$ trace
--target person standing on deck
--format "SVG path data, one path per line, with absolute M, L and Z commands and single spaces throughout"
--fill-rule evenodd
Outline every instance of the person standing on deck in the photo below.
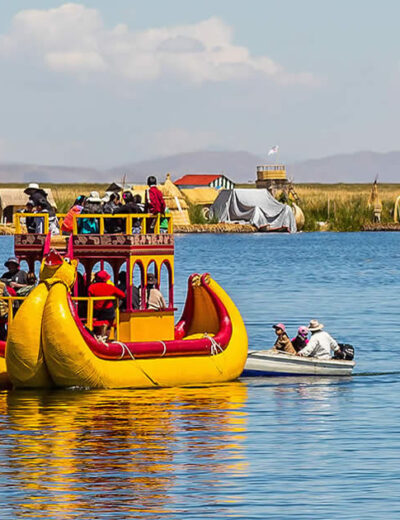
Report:
M 325 331 L 323 331 L 324 325 L 320 323 L 316 319 L 312 319 L 309 324 L 308 328 L 312 335 L 307 345 L 297 353 L 300 356 L 312 357 L 320 359 L 332 359 L 331 351 L 337 352 L 340 351 L 338 343 Z
M 157 178 L 153 176 L 149 176 L 147 179 L 147 183 L 150 189 L 146 190 L 145 199 L 145 206 L 146 212 L 150 213 L 156 216 L 159 214 L 164 216 L 166 208 L 166 204 L 162 193 L 157 186 Z M 156 219 L 150 219 L 148 232 L 153 233 L 156 222 Z
M 275 343 L 273 349 L 290 354 L 296 355 L 296 352 L 286 332 L 285 324 L 281 323 L 277 323 L 279 324 L 273 325 L 277 338 Z

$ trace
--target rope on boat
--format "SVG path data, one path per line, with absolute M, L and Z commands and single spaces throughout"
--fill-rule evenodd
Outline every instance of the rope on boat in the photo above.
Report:
M 159 386 L 159 384 L 155 381 L 153 379 L 150 375 L 146 373 L 146 371 L 142 368 L 140 364 L 136 359 L 131 351 L 127 346 L 125 343 L 118 341 L 114 341 L 109 344 L 105 341 L 103 337 L 102 336 L 99 340 L 99 341 L 108 347 L 108 346 L 112 344 L 116 344 L 120 346 L 122 350 L 120 358 L 119 357 L 120 360 L 124 358 L 126 352 L 127 352 L 131 359 L 135 361 L 136 361 L 136 365 L 141 371 L 146 378 L 155 386 Z
M 121 355 L 119 359 L 123 359 L 125 355 L 126 351 L 128 353 L 131 358 L 131 359 L 135 360 L 135 358 L 133 354 L 129 348 L 128 349 L 127 345 L 122 342 L 118 341 L 113 341 L 112 344 L 117 344 L 121 346 L 122 350 Z
M 164 357 L 166 353 L 167 349 L 166 345 L 164 341 L 160 340 L 160 342 L 163 346 L 163 354 L 162 352 L 161 357 Z
M 211 355 L 216 355 L 223 352 L 224 350 L 218 342 L 211 336 L 207 333 L 204 333 L 204 337 L 210 340 L 210 351 Z

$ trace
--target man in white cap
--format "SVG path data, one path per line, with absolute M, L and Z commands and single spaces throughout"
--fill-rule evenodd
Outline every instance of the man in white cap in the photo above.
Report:
M 325 331 L 323 331 L 324 325 L 320 323 L 316 319 L 312 319 L 309 324 L 308 328 L 312 335 L 307 345 L 303 349 L 298 352 L 298 356 L 303 356 L 312 357 L 320 359 L 332 359 L 331 351 L 340 351 L 338 343 Z

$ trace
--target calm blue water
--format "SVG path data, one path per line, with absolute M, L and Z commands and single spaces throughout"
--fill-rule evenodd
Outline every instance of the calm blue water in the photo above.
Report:
M 400 379 L 398 297 L 400 286 L 400 233 L 352 234 L 317 233 L 293 235 L 183 235 L 176 238 L 176 299 L 181 309 L 184 299 L 188 274 L 207 271 L 229 292 L 243 314 L 249 334 L 250 348 L 269 348 L 274 340 L 271 324 L 282 320 L 292 333 L 311 318 L 318 318 L 337 339 L 355 345 L 357 366 L 354 377 L 343 379 L 252 379 L 206 388 L 100 391 L 0 392 L 0 518 L 193 519 L 368 519 L 400 517 Z M 0 262 L 12 253 L 12 239 L 1 237 Z

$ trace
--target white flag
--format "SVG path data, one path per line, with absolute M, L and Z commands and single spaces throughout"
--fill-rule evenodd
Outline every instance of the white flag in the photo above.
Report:
M 279 147 L 280 146 L 276 145 L 274 146 L 269 150 L 268 155 L 268 156 L 278 153 Z

